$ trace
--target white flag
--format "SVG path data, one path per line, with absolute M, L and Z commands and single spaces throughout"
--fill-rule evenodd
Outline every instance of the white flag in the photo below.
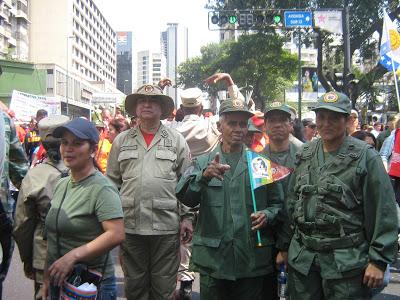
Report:
M 381 42 L 380 49 L 380 63 L 389 71 L 398 70 L 400 66 L 400 35 L 398 31 L 396 26 L 390 18 L 386 12 L 384 14 L 384 20 L 383 25 Z
M 342 12 L 340 11 L 314 11 L 314 26 L 327 31 L 328 31 L 332 33 L 341 34 L 343 34 L 342 25 Z

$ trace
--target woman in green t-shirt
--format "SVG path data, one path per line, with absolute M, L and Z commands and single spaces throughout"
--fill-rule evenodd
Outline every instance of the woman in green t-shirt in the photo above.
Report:
M 47 256 L 47 269 L 45 275 L 44 297 L 48 295 L 50 290 L 51 299 L 57 300 L 59 296 L 59 288 L 77 263 L 82 263 L 103 273 L 102 281 L 98 293 L 97 299 L 116 299 L 116 287 L 112 257 L 108 254 L 113 248 L 121 243 L 125 238 L 122 207 L 118 192 L 114 186 L 96 168 L 94 158 L 97 148 L 99 136 L 94 124 L 82 118 L 75 118 L 65 125 L 56 129 L 53 135 L 61 138 L 60 152 L 65 165 L 70 169 L 70 176 L 61 179 L 57 185 L 49 212 L 46 218 L 46 224 L 48 245 Z

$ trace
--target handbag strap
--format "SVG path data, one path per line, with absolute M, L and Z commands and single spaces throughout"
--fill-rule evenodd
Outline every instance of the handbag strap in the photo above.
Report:
M 55 226 L 56 232 L 57 253 L 59 258 L 61 258 L 61 254 L 59 238 L 60 233 L 59 230 L 58 225 L 59 219 L 59 215 L 63 204 L 65 199 L 68 188 L 68 187 L 70 180 L 69 180 L 66 185 L 59 208 L 58 208 L 56 216 L 56 222 Z
M 66 185 L 59 208 L 58 208 L 56 216 L 56 223 L 55 225 L 56 233 L 57 253 L 59 258 L 61 258 L 61 252 L 59 238 L 60 233 L 59 230 L 58 226 L 59 216 L 62 206 L 66 197 L 67 192 L 68 190 L 68 186 L 70 182 L 70 180 L 69 180 Z M 103 265 L 101 271 L 101 277 L 99 281 L 100 282 L 102 281 L 106 267 L 109 257 L 110 252 L 107 252 L 107 254 Z

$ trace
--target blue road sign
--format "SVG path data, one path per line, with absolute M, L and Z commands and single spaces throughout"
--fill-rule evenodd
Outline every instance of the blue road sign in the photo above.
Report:
M 284 19 L 285 27 L 312 27 L 312 12 L 310 11 L 285 11 L 284 14 Z

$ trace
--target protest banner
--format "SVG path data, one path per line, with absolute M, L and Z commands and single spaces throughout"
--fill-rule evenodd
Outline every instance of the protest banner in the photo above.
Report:
M 45 109 L 49 115 L 60 114 L 61 112 L 61 100 L 55 97 L 36 95 L 26 93 L 15 90 L 13 90 L 10 105 L 10 109 L 14 111 L 16 119 L 22 121 L 29 122 L 32 116 L 36 116 L 37 110 L 41 109 Z

